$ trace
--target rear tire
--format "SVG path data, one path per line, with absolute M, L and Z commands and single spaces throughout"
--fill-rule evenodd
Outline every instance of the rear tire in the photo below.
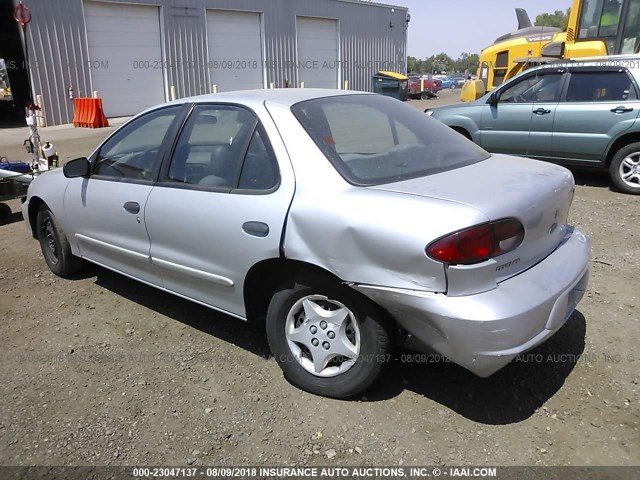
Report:
M 640 143 L 632 143 L 618 150 L 612 160 L 609 169 L 611 179 L 616 188 L 623 192 L 630 194 L 640 194 Z
M 58 276 L 63 278 L 67 278 L 80 271 L 84 264 L 82 259 L 73 255 L 67 238 L 55 217 L 46 205 L 42 205 L 38 213 L 36 223 L 37 235 L 45 261 L 52 272 Z
M 350 397 L 361 393 L 373 385 L 390 357 L 391 341 L 391 329 L 385 313 L 357 292 L 348 287 L 337 284 L 305 280 L 304 284 L 299 283 L 281 289 L 273 296 L 268 309 L 266 322 L 267 336 L 273 355 L 288 381 L 299 388 L 314 394 L 335 398 Z

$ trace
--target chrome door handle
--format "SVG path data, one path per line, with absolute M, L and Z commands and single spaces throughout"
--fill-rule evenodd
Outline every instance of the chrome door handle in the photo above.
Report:
M 533 112 L 534 114 L 539 115 L 543 115 L 551 113 L 551 110 L 540 108 L 533 110 Z
M 129 201 L 131 202 L 126 202 L 123 206 L 124 210 L 129 213 L 134 214 L 138 214 L 140 211 L 140 206 L 137 202 L 133 202 Z
M 615 108 L 610 110 L 613 113 L 619 114 L 620 113 L 625 113 L 633 111 L 633 108 L 629 107 L 627 107 L 619 106 Z

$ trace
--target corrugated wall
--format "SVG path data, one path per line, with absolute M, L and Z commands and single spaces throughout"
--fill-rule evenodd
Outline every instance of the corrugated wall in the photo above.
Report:
M 80 1 L 56 0 L 36 0 L 27 2 L 32 14 L 32 21 L 28 26 L 27 37 L 29 61 L 33 88 L 36 95 L 42 94 L 47 125 L 69 123 L 73 117 L 73 101 L 68 99 L 67 88 L 72 85 L 76 96 L 88 94 L 91 90 L 84 20 Z
M 127 3 L 160 5 L 164 59 L 168 64 L 165 89 L 167 95 L 170 84 L 176 86 L 179 97 L 210 93 L 206 27 L 206 9 L 221 9 L 263 12 L 266 71 L 266 86 L 272 82 L 282 88 L 287 80 L 291 86 L 297 86 L 296 16 L 305 16 L 338 19 L 340 35 L 340 53 L 341 81 L 349 80 L 349 89 L 371 91 L 371 74 L 379 70 L 405 71 L 406 65 L 406 8 L 372 3 L 344 0 L 179 0 L 109 0 L 113 3 Z M 92 95 L 91 68 L 101 68 L 100 64 L 92 66 L 88 55 L 82 0 L 29 0 L 32 17 L 28 32 L 28 43 L 34 92 L 43 95 L 45 115 L 48 125 L 70 123 L 73 117 L 73 101 L 68 98 L 67 89 L 72 86 L 76 97 Z M 232 51 L 228 60 L 234 60 Z

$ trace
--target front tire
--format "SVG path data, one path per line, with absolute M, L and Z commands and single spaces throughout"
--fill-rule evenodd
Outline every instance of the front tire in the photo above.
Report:
M 616 188 L 623 192 L 636 195 L 640 194 L 640 143 L 632 143 L 620 149 L 614 156 L 609 167 L 609 171 L 611 179 Z
M 11 207 L 8 205 L 4 203 L 0 203 L 0 221 L 3 221 L 8 218 L 12 213 Z
M 306 281 L 282 289 L 273 296 L 268 309 L 266 324 L 268 340 L 273 354 L 285 377 L 294 385 L 308 392 L 334 398 L 343 398 L 360 394 L 375 383 L 390 355 L 391 339 L 389 324 L 384 313 L 373 304 L 348 287 L 342 285 L 324 284 Z
M 38 213 L 36 222 L 37 228 L 37 235 L 41 248 L 43 256 L 50 270 L 56 275 L 64 278 L 68 278 L 79 271 L 83 266 L 83 260 L 73 255 L 67 238 L 60 225 L 51 211 L 43 204 Z

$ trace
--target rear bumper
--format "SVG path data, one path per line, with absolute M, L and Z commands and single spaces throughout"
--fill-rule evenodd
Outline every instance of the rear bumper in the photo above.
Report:
M 484 377 L 491 375 L 511 361 L 514 357 L 544 342 L 562 327 L 584 295 L 589 277 L 588 267 L 590 247 L 590 240 L 579 231 L 571 228 L 557 249 L 542 261 L 524 272 L 500 283 L 495 289 L 483 293 L 458 297 L 451 297 L 441 294 L 357 284 L 351 286 L 388 310 L 400 325 L 425 345 L 478 375 Z

